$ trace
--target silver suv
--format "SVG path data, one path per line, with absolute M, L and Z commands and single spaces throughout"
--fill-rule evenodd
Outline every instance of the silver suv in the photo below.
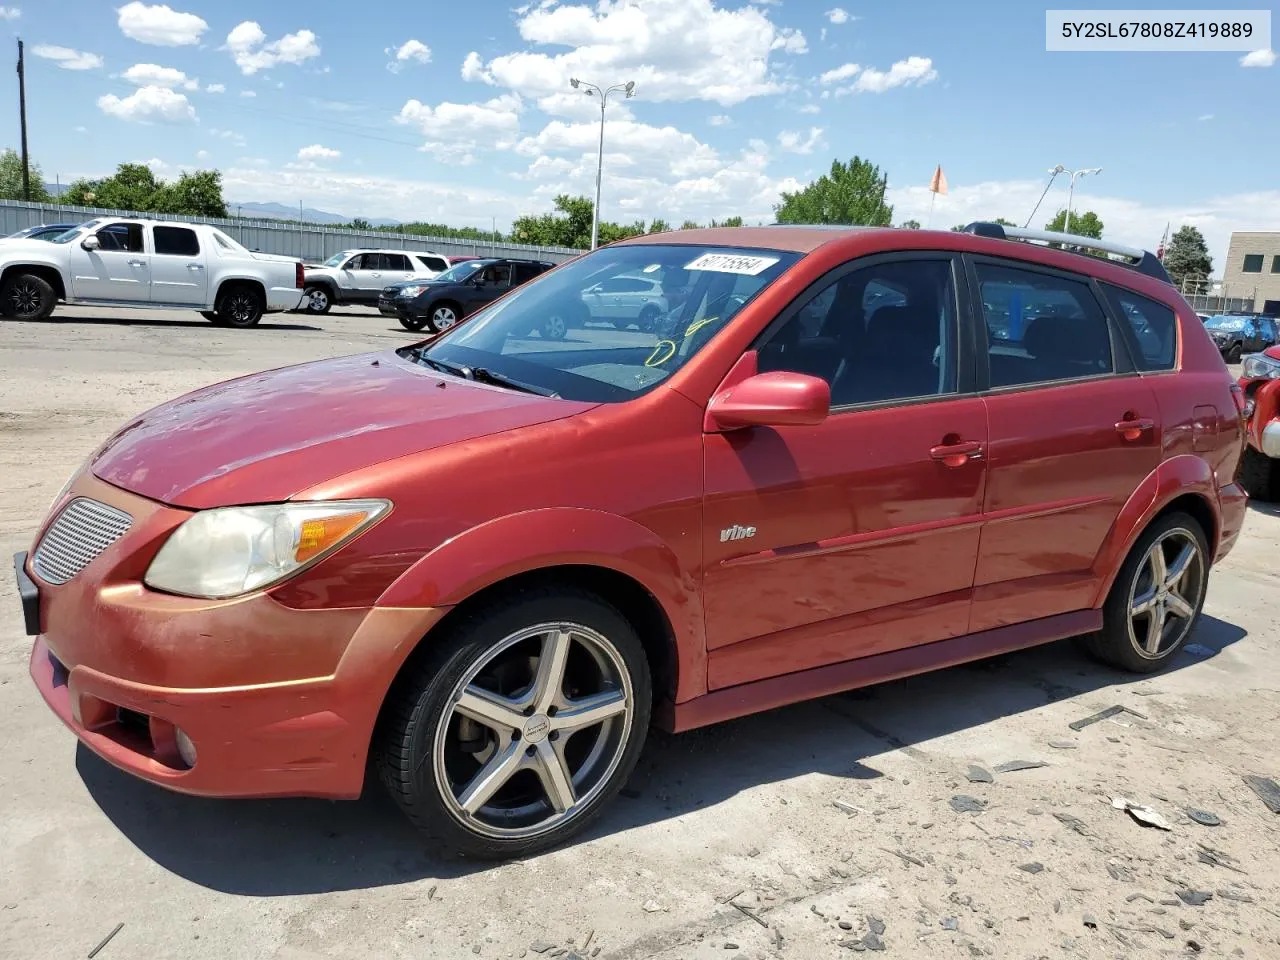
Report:
M 306 267 L 304 295 L 298 309 L 308 313 L 325 314 L 336 304 L 354 304 L 376 306 L 380 290 L 390 284 L 412 279 L 431 279 L 449 268 L 448 259 L 438 254 L 415 251 L 414 250 L 344 250 L 329 259 L 320 267 Z

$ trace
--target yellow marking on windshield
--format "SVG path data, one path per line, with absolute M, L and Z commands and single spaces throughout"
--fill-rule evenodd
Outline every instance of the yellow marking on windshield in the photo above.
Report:
M 684 334 L 685 339 L 692 336 L 697 330 L 710 323 L 718 319 L 717 315 L 701 319 L 689 325 Z
M 645 367 L 657 367 L 668 361 L 675 353 L 677 346 L 674 341 L 668 340 L 659 340 L 656 344 L 654 350 L 645 362 Z M 660 357 L 659 359 L 659 353 L 665 350 Z

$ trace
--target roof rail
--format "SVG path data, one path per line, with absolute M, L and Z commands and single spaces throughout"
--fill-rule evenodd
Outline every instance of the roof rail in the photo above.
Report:
M 1141 249 L 1076 234 L 1022 228 L 990 222 L 975 221 L 964 227 L 964 232 L 983 237 L 1002 240 L 1035 241 L 1045 243 L 1053 243 L 1120 256 L 1132 262 L 1122 264 L 1168 284 L 1172 282 L 1162 263 L 1153 253 Z

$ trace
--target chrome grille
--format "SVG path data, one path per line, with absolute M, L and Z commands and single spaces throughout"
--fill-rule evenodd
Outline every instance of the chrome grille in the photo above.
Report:
M 62 584 L 72 579 L 128 530 L 132 524 L 132 516 L 91 499 L 78 498 L 73 500 L 62 510 L 46 532 L 36 549 L 32 563 L 34 570 L 40 578 L 51 584 Z

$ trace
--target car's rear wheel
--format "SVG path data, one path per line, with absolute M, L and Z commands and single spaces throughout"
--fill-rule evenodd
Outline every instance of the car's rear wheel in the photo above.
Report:
M 42 321 L 52 313 L 57 301 L 57 296 L 52 286 L 43 278 L 35 274 L 26 273 L 13 275 L 5 281 L 0 291 L 0 314 L 10 319 Z
M 219 295 L 216 310 L 219 325 L 236 328 L 246 328 L 256 325 L 263 315 L 265 306 L 262 293 L 254 287 L 244 284 L 237 284 L 226 287 Z
M 305 312 L 318 315 L 328 313 L 332 306 L 332 298 L 328 288 L 320 285 L 314 285 L 305 287 L 301 305 L 301 309 Z
M 408 317 L 402 316 L 398 318 L 400 323 L 405 329 L 412 331 L 420 331 L 427 326 L 428 320 L 426 317 Z
M 1237 343 L 1229 348 L 1226 358 L 1226 362 L 1233 364 L 1241 362 L 1243 352 L 1242 345 Z
M 1240 472 L 1240 482 L 1250 497 L 1264 501 L 1273 501 L 1280 500 L 1280 462 L 1251 447 L 1246 446 Z
M 517 857 L 556 845 L 585 828 L 619 790 L 634 767 L 646 735 L 651 709 L 651 682 L 645 653 L 634 628 L 614 607 L 593 594 L 570 588 L 520 593 L 467 617 L 437 644 L 396 683 L 384 709 L 376 747 L 377 766 L 391 794 L 418 828 L 462 853 L 489 859 Z
M 1208 585 L 1209 551 L 1205 533 L 1198 521 L 1186 513 L 1174 512 L 1157 519 L 1139 538 L 1122 566 L 1103 607 L 1104 625 L 1100 632 L 1084 639 L 1086 648 L 1094 656 L 1114 666 L 1138 673 L 1154 672 L 1166 666 L 1186 642 L 1200 614 Z
M 461 318 L 461 309 L 454 303 L 441 303 L 431 306 L 427 320 L 427 326 L 433 333 L 441 333 L 453 327 Z
M 543 318 L 538 327 L 537 331 L 543 339 L 554 340 L 564 340 L 568 330 L 568 320 L 562 313 L 554 312 Z

